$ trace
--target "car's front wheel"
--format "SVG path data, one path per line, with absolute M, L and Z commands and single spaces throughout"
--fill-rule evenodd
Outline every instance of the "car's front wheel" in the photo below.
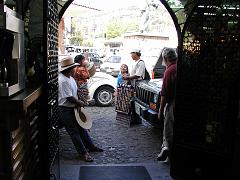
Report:
M 110 87 L 106 86 L 101 86 L 103 87 L 99 87 L 96 91 L 94 95 L 95 102 L 97 106 L 110 106 L 112 104 L 113 98 L 114 89 Z

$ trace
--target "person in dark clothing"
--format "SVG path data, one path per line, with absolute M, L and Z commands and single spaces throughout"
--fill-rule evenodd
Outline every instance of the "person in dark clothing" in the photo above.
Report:
M 71 75 L 74 67 L 79 64 L 78 63 L 74 63 L 73 59 L 70 57 L 65 57 L 61 62 L 60 71 L 58 79 L 59 88 L 58 91 L 58 104 L 59 108 L 60 120 L 63 125 L 70 136 L 75 147 L 81 157 L 87 162 L 92 162 L 93 158 L 90 156 L 89 152 L 93 152 L 96 151 L 100 152 L 104 151 L 102 149 L 95 146 L 92 141 L 86 129 L 85 129 L 78 125 L 75 115 L 74 108 L 81 108 L 84 104 L 80 101 L 78 100 L 77 91 L 77 85 L 74 79 Z
M 169 155 L 171 150 L 173 134 L 174 113 L 175 105 L 175 93 L 176 89 L 177 67 L 177 55 L 175 49 L 171 48 L 165 48 L 162 53 L 163 59 L 163 64 L 166 64 L 167 68 L 164 74 L 162 88 L 160 94 L 161 99 L 160 100 L 160 106 L 158 114 L 158 118 L 160 121 L 164 121 L 163 136 L 163 141 L 161 151 L 157 158 L 158 161 L 165 161 Z

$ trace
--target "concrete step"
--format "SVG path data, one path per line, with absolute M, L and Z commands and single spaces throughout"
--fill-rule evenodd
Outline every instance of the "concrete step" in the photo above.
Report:
M 144 166 L 153 180 L 172 180 L 172 179 L 169 174 L 169 164 L 167 163 L 159 162 L 156 162 L 152 163 L 141 163 L 123 164 L 103 164 L 91 165 L 90 163 L 82 165 L 72 164 L 61 164 L 60 166 L 60 170 L 61 180 L 79 180 L 79 175 L 80 167 L 83 166 Z M 95 180 L 99 180 L 97 178 L 97 176 Z

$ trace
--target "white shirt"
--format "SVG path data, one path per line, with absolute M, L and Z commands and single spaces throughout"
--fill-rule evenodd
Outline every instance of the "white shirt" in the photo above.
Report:
M 139 76 L 140 77 L 136 80 L 140 80 L 144 79 L 145 75 L 145 64 L 143 60 L 139 59 L 140 60 L 135 61 L 133 65 L 132 70 L 130 74 L 130 76 L 137 75 L 135 76 Z
M 77 92 L 77 85 L 73 77 L 70 76 L 70 78 L 67 77 L 61 73 L 59 73 L 58 80 L 59 85 L 58 90 L 58 105 L 62 106 L 71 107 L 75 107 L 76 105 L 67 101 L 67 97 L 76 97 L 74 98 L 78 99 Z

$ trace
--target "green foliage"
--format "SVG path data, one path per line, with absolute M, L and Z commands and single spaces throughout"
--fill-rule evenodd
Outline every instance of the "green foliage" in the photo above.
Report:
M 184 9 L 183 2 L 185 5 L 186 1 L 187 0 L 167 0 L 168 3 L 172 9 L 175 13 L 176 17 L 177 15 L 178 23 L 180 24 L 184 24 L 186 20 L 186 11 Z M 183 27 L 184 26 L 180 27 L 183 28 Z
M 116 18 L 112 19 L 107 26 L 106 37 L 108 39 L 109 39 L 113 38 L 118 37 L 127 32 L 133 32 L 138 31 L 139 28 L 137 23 L 135 22 L 137 21 L 122 21 Z
M 75 18 L 71 18 L 71 34 L 69 40 L 70 40 L 70 44 L 77 45 L 81 45 L 83 41 L 83 36 L 81 30 L 77 27 L 77 23 Z
M 109 39 L 117 37 L 121 35 L 123 31 L 122 27 L 118 20 L 117 19 L 113 19 L 107 26 L 107 30 L 106 35 L 107 33 L 107 39 Z
M 85 40 L 82 42 L 82 46 L 93 47 L 93 42 L 89 40 Z
M 168 3 L 170 7 L 173 6 L 177 7 L 180 6 L 182 5 L 180 4 L 182 4 L 180 0 L 167 0 Z
M 82 31 L 78 31 L 74 33 L 73 34 L 70 38 L 70 43 L 75 45 L 79 45 L 80 46 L 82 44 L 83 40 L 83 36 L 81 32 Z
M 136 21 L 132 21 L 134 20 L 126 22 L 125 22 L 124 26 L 125 28 L 124 33 L 129 32 L 135 32 L 139 31 L 139 23 Z

